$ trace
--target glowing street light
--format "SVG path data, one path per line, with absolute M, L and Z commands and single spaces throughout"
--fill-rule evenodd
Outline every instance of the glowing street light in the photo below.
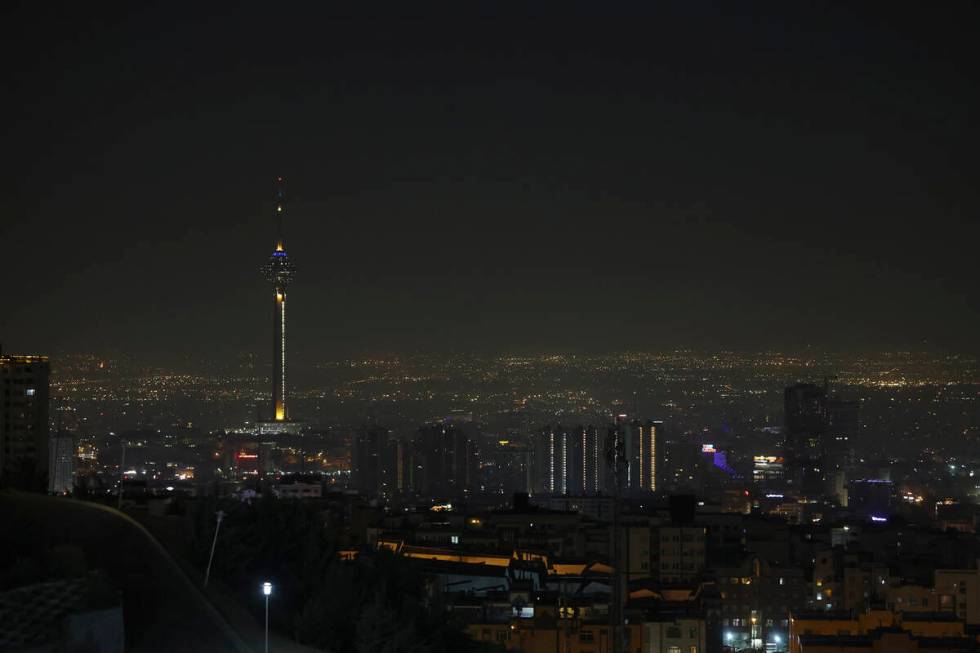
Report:
M 268 627 L 269 623 L 269 597 L 272 592 L 272 586 L 271 582 L 264 582 L 262 586 L 262 590 L 265 597 L 265 653 L 268 653 L 269 649 Z

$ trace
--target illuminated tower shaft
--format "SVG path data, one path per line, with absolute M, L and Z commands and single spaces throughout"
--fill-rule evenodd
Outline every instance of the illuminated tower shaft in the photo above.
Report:
M 277 182 L 275 208 L 277 227 L 277 238 L 274 251 L 264 269 L 266 279 L 273 284 L 274 294 L 274 327 L 272 391 L 273 412 L 275 421 L 283 421 L 289 418 L 286 396 L 286 291 L 295 271 L 288 258 L 285 246 L 283 223 L 285 208 L 283 177 L 278 177 Z
M 284 288 L 276 288 L 275 298 L 274 335 L 273 395 L 273 403 L 275 420 L 281 421 L 286 419 L 286 344 L 285 318 L 286 310 L 286 296 Z

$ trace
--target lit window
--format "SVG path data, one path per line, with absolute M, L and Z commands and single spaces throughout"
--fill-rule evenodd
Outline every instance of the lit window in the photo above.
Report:
M 35 388 L 27 388 L 25 392 L 27 397 L 28 396 L 34 396 L 35 394 Z
M 450 538 L 452 544 L 459 544 L 459 536 L 457 535 L 451 535 Z

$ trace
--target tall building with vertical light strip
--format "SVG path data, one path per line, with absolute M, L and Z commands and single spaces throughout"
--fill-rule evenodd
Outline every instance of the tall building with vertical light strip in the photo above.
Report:
M 580 470 L 581 475 L 574 484 L 574 491 L 584 495 L 594 495 L 601 492 L 604 473 L 605 456 L 600 442 L 599 431 L 595 426 L 589 425 L 587 426 L 580 426 L 575 430 L 573 439 L 575 456 L 574 461 L 576 470 Z
M 658 450 L 660 432 L 663 422 L 654 420 L 647 420 L 646 423 L 637 423 L 639 452 L 638 460 L 639 476 L 639 489 L 645 491 L 656 492 L 658 488 L 658 461 L 661 454 Z
M 625 474 L 623 488 L 631 493 L 642 493 L 657 492 L 661 470 L 659 464 L 663 456 L 661 443 L 663 423 L 658 420 L 630 420 L 627 415 L 619 415 L 612 428 L 615 439 L 622 439 L 622 449 L 626 459 L 624 468 Z M 607 491 L 612 492 L 612 487 L 607 484 Z M 613 482 L 610 477 L 607 482 Z
M 531 492 L 539 494 L 583 496 L 597 494 L 603 490 L 605 455 L 600 442 L 599 431 L 592 425 L 566 428 L 559 424 L 546 426 L 532 435 L 532 452 L 533 481 L 530 486 Z
M 532 489 L 533 493 L 561 495 L 568 493 L 568 465 L 569 433 L 560 425 L 549 425 L 544 427 L 534 436 L 533 449 L 535 477 Z
M 274 208 L 277 232 L 274 250 L 263 269 L 266 279 L 273 285 L 274 313 L 273 365 L 272 382 L 272 418 L 274 423 L 283 423 L 289 421 L 290 415 L 287 399 L 286 370 L 286 305 L 287 289 L 294 276 L 294 268 L 288 258 L 284 233 L 284 219 L 286 210 L 283 177 L 278 177 L 277 182 Z

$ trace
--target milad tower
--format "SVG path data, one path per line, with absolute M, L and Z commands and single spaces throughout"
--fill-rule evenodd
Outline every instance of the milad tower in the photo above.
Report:
M 286 390 L 286 289 L 293 278 L 295 270 L 287 255 L 283 223 L 285 211 L 284 180 L 281 176 L 277 178 L 275 200 L 275 213 L 277 232 L 275 248 L 267 263 L 261 268 L 266 278 L 274 287 L 274 340 L 273 345 L 272 402 L 274 424 L 290 421 L 290 413 L 287 405 Z

